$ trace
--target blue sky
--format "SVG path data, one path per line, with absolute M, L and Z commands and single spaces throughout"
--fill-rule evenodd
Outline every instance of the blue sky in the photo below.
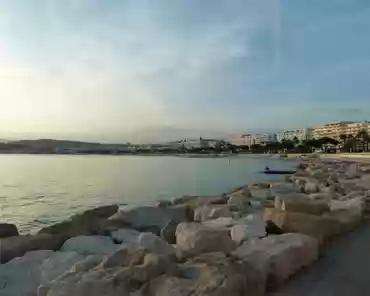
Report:
M 339 120 L 370 120 L 370 2 L 366 0 L 224 0 L 123 0 L 119 1 L 87 0 L 2 0 L 0 7 L 0 138 L 13 136 L 74 138 L 117 141 L 154 135 L 156 130 L 169 130 L 197 134 L 206 132 L 235 133 L 249 131 L 272 130 L 305 126 Z

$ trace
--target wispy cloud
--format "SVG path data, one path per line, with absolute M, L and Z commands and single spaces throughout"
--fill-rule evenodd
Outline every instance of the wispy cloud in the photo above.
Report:
M 36 0 L 32 2 L 6 1 L 0 14 L 0 97 L 2 101 L 0 112 L 0 132 L 8 135 L 16 133 L 39 135 L 59 135 L 65 137 L 86 135 L 97 139 L 108 138 L 120 140 L 149 127 L 171 127 L 190 130 L 217 130 L 223 132 L 257 128 L 282 127 L 308 123 L 323 118 L 326 112 L 318 112 L 324 99 L 328 106 L 335 104 L 346 107 L 343 102 L 351 93 L 353 102 L 363 103 L 368 91 L 362 78 L 357 81 L 355 90 L 345 89 L 343 80 L 360 69 L 369 57 L 365 50 L 370 44 L 364 38 L 357 40 L 348 33 L 365 35 L 370 32 L 370 26 L 366 20 L 370 10 L 356 8 L 356 4 L 347 4 L 348 14 L 341 13 L 335 14 L 329 10 L 303 9 L 289 3 L 282 5 L 280 1 L 233 0 L 229 1 L 174 1 L 166 0 L 152 1 Z M 297 18 L 306 20 L 304 30 L 312 32 L 302 37 L 294 27 Z M 335 30 L 339 25 L 347 30 L 330 41 L 325 39 L 329 31 Z M 350 20 L 359 13 L 362 21 L 352 25 Z M 334 86 L 337 81 L 341 82 L 340 93 Z M 341 38 L 341 46 L 337 48 L 334 43 Z M 358 55 L 354 57 L 352 53 L 353 47 Z M 339 114 L 352 113 L 348 110 Z

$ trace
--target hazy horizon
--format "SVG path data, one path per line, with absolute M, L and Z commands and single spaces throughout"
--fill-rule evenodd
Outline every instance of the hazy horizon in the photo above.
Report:
M 145 142 L 153 137 L 161 141 L 172 138 L 177 132 L 180 138 L 194 136 L 230 135 L 241 132 L 277 131 L 283 129 L 304 127 L 334 121 L 370 119 L 370 38 L 370 2 L 364 0 L 304 1 L 232 0 L 227 1 L 201 0 L 176 1 L 166 0 L 151 1 L 45 0 L 23 1 L 4 0 L 0 5 L 0 138 L 50 138 L 106 142 Z

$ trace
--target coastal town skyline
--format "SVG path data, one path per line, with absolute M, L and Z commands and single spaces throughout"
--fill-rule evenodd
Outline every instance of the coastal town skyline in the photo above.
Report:
M 314 126 L 296 127 L 295 128 L 276 131 L 263 131 L 256 132 L 245 130 L 245 132 L 239 133 L 231 133 L 227 136 L 209 137 L 204 137 L 204 133 L 189 137 L 181 137 L 174 135 L 174 138 L 168 141 L 161 141 L 157 139 L 153 141 L 139 142 L 132 141 L 132 139 L 127 139 L 122 142 L 114 142 L 120 145 L 125 144 L 129 145 L 134 144 L 160 144 L 175 143 L 183 141 L 198 141 L 199 139 L 208 141 L 219 140 L 226 141 L 237 146 L 249 146 L 257 144 L 263 144 L 277 142 L 284 140 L 297 141 L 301 142 L 305 140 L 318 139 L 325 137 L 340 141 L 342 137 L 355 137 L 361 131 L 366 131 L 370 135 L 370 121 L 364 120 L 366 121 L 340 121 L 327 123 Z M 41 137 L 31 138 L 5 139 L 0 137 L 0 143 L 5 143 L 20 140 L 39 140 L 46 139 Z M 74 139 L 65 139 L 51 138 L 51 140 L 60 141 L 76 141 Z M 92 143 L 100 143 L 104 144 L 104 141 L 89 141 Z M 77 139 L 77 141 L 87 142 L 82 139 Z

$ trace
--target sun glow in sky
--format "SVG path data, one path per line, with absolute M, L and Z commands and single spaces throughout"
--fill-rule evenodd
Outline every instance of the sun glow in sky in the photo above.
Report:
M 0 7 L 0 138 L 23 137 L 48 137 L 110 141 L 121 141 L 148 136 L 154 130 L 169 127 L 176 131 L 192 131 L 196 137 L 202 131 L 230 133 L 298 127 L 335 120 L 361 120 L 370 119 L 370 15 L 370 2 L 366 0 L 295 1 L 291 0 L 192 0 L 182 1 L 160 0 L 156 1 L 142 0 L 105 1 L 99 0 L 2 0 Z

